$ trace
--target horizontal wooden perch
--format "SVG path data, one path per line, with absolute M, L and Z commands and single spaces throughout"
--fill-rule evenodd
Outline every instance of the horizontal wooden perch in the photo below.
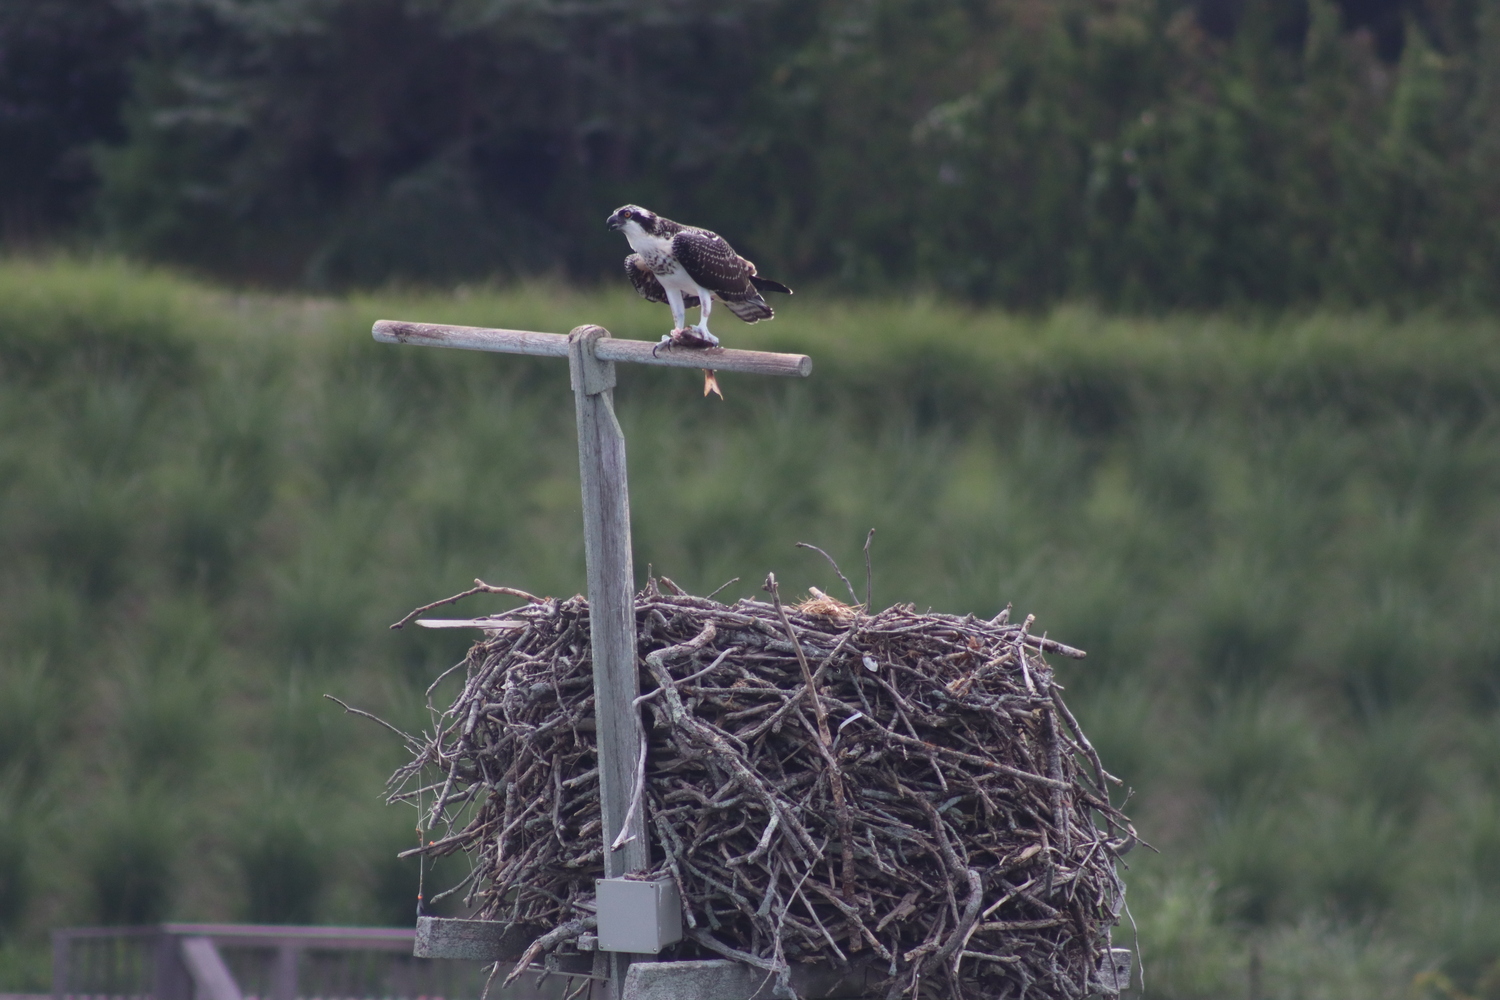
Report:
M 600 361 L 627 362 L 670 367 L 714 369 L 720 371 L 782 376 L 807 377 L 812 371 L 812 359 L 804 355 L 717 348 L 660 347 L 650 342 L 607 337 L 596 342 L 595 355 Z M 373 339 L 385 343 L 408 344 L 563 358 L 568 357 L 568 339 L 566 335 L 526 331 L 379 320 L 373 326 Z

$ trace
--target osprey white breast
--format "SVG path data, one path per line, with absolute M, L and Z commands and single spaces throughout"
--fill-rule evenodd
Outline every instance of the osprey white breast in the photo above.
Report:
M 670 237 L 654 235 L 645 231 L 637 219 L 630 218 L 620 227 L 631 247 L 659 278 L 666 271 L 674 271 L 678 269 L 676 259 L 672 251 L 672 242 Z

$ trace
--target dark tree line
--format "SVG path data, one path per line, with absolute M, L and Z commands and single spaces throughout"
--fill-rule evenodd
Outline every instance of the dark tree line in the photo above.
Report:
M 15 0 L 0 7 L 0 218 L 9 244 L 82 238 L 244 279 L 334 287 L 404 280 L 440 282 L 543 272 L 586 279 L 615 269 L 622 250 L 601 225 L 605 213 L 626 200 L 720 230 L 776 273 L 858 289 L 897 286 L 1023 306 L 1082 296 L 1125 307 L 1316 302 L 1494 305 L 1500 288 L 1500 0 L 734 0 Z

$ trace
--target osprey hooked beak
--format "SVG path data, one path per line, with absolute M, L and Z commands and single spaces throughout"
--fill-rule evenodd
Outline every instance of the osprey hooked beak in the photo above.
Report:
M 653 213 L 636 205 L 631 204 L 620 207 L 607 218 L 607 227 L 613 230 L 622 230 L 628 222 L 634 221 L 648 232 L 653 231 L 657 216 Z
M 607 218 L 607 227 L 613 230 L 621 230 L 630 220 L 639 218 L 641 210 L 632 205 L 627 205 L 618 209 Z

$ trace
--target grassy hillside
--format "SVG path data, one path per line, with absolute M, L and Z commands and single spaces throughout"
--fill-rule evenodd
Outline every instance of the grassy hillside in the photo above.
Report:
M 923 302 L 852 305 L 792 298 L 773 325 L 719 327 L 731 346 L 795 349 L 815 356 L 814 377 L 796 384 L 725 375 L 726 402 L 700 399 L 696 372 L 623 370 L 616 402 L 629 439 L 636 559 L 701 594 L 738 575 L 725 595 L 751 594 L 769 568 L 791 586 L 838 584 L 799 539 L 827 547 L 856 577 L 865 531 L 874 526 L 874 599 L 991 615 L 1009 602 L 1090 658 L 1058 667 L 1084 725 L 1135 791 L 1132 810 L 1159 854 L 1133 853 L 1128 884 L 1152 997 L 1246 996 L 1253 964 L 1260 997 L 1410 997 L 1417 974 L 1430 992 L 1500 997 L 1500 346 L 1500 323 L 1347 316 L 1122 320 L 1071 309 L 1032 319 Z M 557 595 L 583 587 L 572 404 L 561 362 L 375 345 L 367 330 L 378 316 L 553 330 L 599 321 L 621 336 L 655 339 L 667 314 L 624 293 L 588 294 L 545 286 L 444 296 L 301 300 L 232 295 L 116 265 L 11 263 L 0 277 L 0 989 L 45 989 L 48 926 L 166 918 L 410 923 L 416 872 L 392 857 L 413 838 L 411 813 L 381 805 L 381 786 L 399 750 L 378 728 L 341 714 L 325 691 L 419 727 L 423 687 L 462 653 L 467 636 L 386 630 L 411 607 L 463 589 L 474 577 Z

